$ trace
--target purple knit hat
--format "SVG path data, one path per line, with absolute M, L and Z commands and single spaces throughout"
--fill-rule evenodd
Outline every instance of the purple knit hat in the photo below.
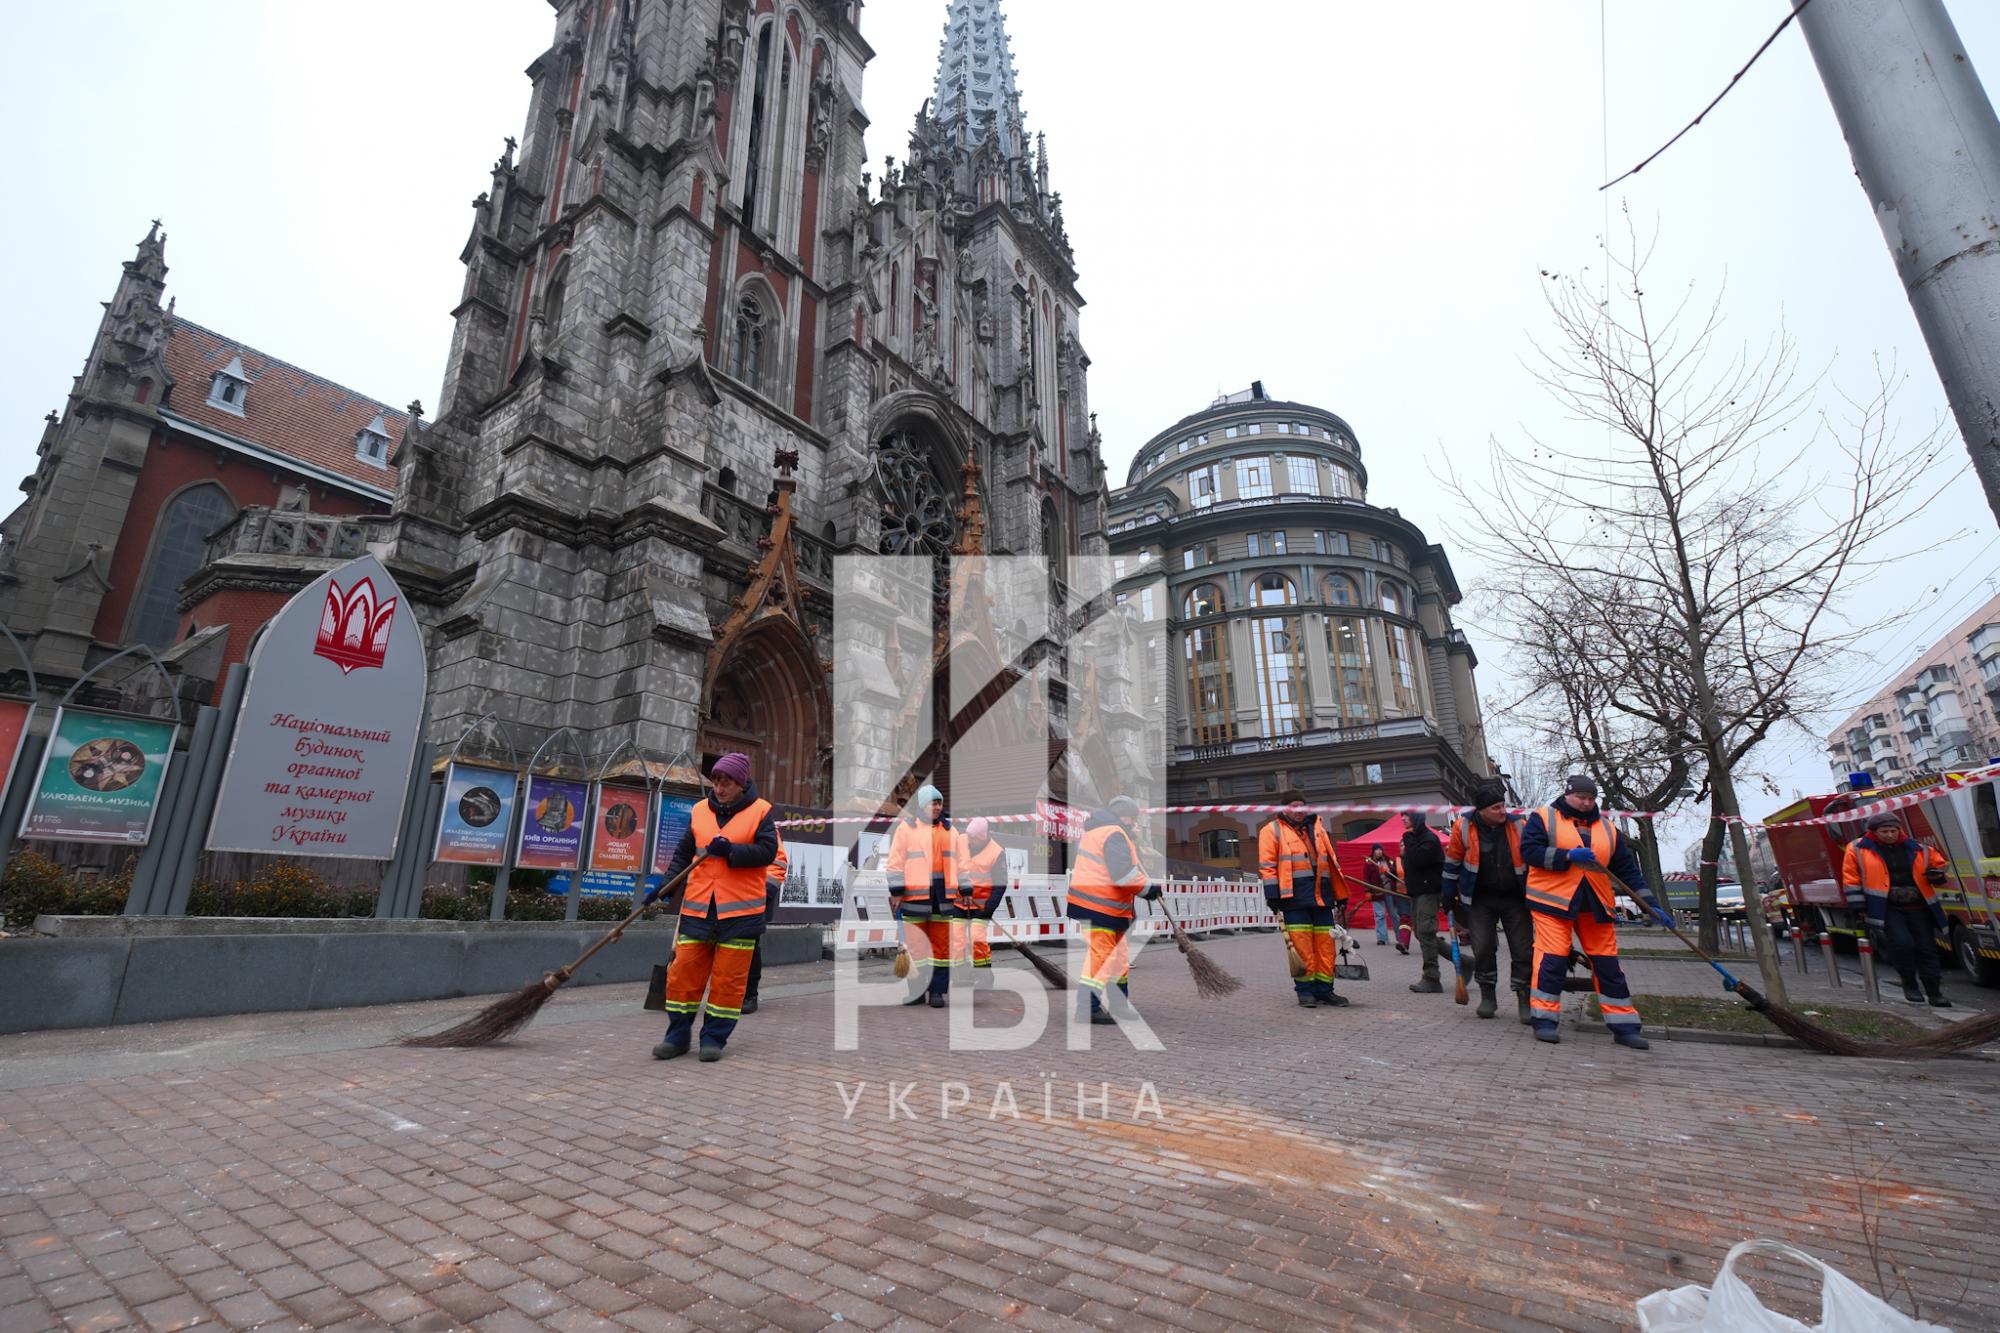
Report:
M 717 759 L 711 769 L 711 777 L 728 777 L 741 786 L 747 786 L 751 779 L 751 762 L 747 756 L 739 752 L 730 752 Z

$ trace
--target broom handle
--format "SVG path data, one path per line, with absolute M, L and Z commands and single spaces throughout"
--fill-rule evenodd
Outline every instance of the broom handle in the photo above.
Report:
M 554 974 L 565 981 L 597 952 L 620 938 L 625 930 L 642 915 L 656 905 L 656 901 L 644 902 L 571 963 Z M 664 899 L 684 882 L 695 867 L 708 856 L 705 849 L 697 852 L 686 868 L 660 889 L 659 899 Z M 673 903 L 668 903 L 666 908 L 671 909 Z
M 1655 920 L 1666 928 L 1687 947 L 1716 971 L 1723 979 L 1727 988 L 1735 992 L 1746 989 L 1736 977 L 1709 955 L 1694 941 L 1689 939 L 1674 923 L 1670 915 L 1650 897 L 1639 893 L 1606 867 L 1603 872 L 1611 883 L 1637 903 L 1642 903 L 1653 913 Z

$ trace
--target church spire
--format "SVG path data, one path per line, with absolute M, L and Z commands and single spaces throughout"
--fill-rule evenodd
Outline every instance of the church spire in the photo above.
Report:
M 1000 0 L 950 0 L 933 101 L 937 116 L 948 123 L 963 117 L 963 131 L 972 143 L 982 142 L 989 127 L 995 131 L 1002 154 L 1009 157 L 1025 150 L 1015 69 Z

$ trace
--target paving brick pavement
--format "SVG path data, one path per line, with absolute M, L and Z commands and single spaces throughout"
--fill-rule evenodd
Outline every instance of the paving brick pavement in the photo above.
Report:
M 1415 964 L 1370 946 L 1377 973 L 1346 1010 L 1301 1012 L 1290 999 L 1281 947 L 1268 935 L 1212 941 L 1213 957 L 1253 984 L 1228 1002 L 1202 1003 L 1170 950 L 1142 955 L 1134 992 L 1165 1049 L 1145 1052 L 1098 1028 L 1093 1052 L 1068 1051 L 1057 1029 L 1018 1051 L 951 1052 L 945 1013 L 899 1009 L 865 1012 L 860 1050 L 837 1052 L 826 968 L 778 971 L 722 1064 L 650 1061 L 660 1024 L 628 986 L 566 993 L 515 1043 L 484 1051 L 435 1053 L 380 1045 L 397 1031 L 461 1017 L 476 1001 L 0 1038 L 0 1330 L 226 1327 L 477 1330 L 1250 1328 L 1603 1329 L 1632 1327 L 1632 1301 L 1654 1288 L 1709 1278 L 1730 1243 L 1775 1235 L 1872 1282 L 1861 1200 L 1930 1315 L 1963 1330 L 2000 1327 L 2000 1168 L 1993 1156 L 2000 1064 L 1964 1060 L 1909 1068 L 1784 1051 L 1663 1043 L 1640 1055 L 1577 1034 L 1555 1048 L 1406 986 Z M 1004 1021 L 1023 1001 L 998 992 L 977 997 L 981 1020 Z M 1799 1280 L 1778 1274 L 1769 1289 L 1803 1313 Z

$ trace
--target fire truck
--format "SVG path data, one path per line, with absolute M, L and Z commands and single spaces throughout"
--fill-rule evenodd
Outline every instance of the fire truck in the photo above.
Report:
M 1865 833 L 1859 820 L 1841 820 L 1839 816 L 1891 797 L 1923 792 L 1922 797 L 1898 811 L 1912 835 L 1939 849 L 1950 860 L 1950 882 L 1939 890 L 1939 901 L 1947 916 L 1950 951 L 1966 974 L 1983 986 L 2000 988 L 2000 797 L 1999 774 L 1988 773 L 1968 782 L 1951 775 L 1926 777 L 1898 785 L 1878 786 L 1861 774 L 1850 788 L 1801 800 L 1767 817 L 1766 826 L 1782 885 L 1783 902 L 1793 921 L 1813 936 L 1826 931 L 1849 945 L 1866 931 L 1866 914 L 1861 888 L 1842 889 L 1839 876 L 1846 845 Z M 1788 823 L 1831 816 L 1832 823 Z

